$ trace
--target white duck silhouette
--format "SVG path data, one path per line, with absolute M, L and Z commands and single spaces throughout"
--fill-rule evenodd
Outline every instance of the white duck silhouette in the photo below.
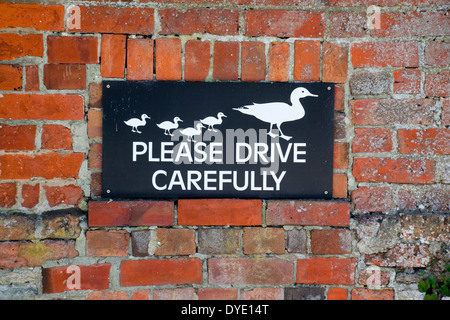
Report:
M 132 127 L 132 132 L 142 133 L 136 128 L 140 126 L 145 126 L 146 122 L 146 119 L 150 119 L 150 117 L 145 114 L 142 114 L 141 119 L 135 118 L 130 119 L 126 121 L 124 121 L 125 124 Z
M 299 100 L 300 98 L 309 97 L 307 96 L 317 97 L 317 95 L 311 94 L 306 88 L 300 87 L 295 89 L 294 89 L 290 96 L 292 106 L 282 102 L 277 102 L 249 105 L 242 107 L 233 109 L 245 114 L 251 115 L 264 122 L 270 123 L 270 129 L 268 133 L 271 137 L 275 137 L 279 136 L 271 131 L 274 124 L 275 124 L 281 134 L 280 137 L 286 140 L 290 140 L 293 137 L 284 135 L 280 127 L 282 123 L 290 121 L 298 120 L 304 117 L 305 111 Z
M 190 127 L 183 129 L 180 130 L 180 133 L 188 137 L 187 141 L 191 141 L 196 142 L 193 138 L 193 136 L 201 134 L 201 128 L 205 128 L 201 123 L 197 123 L 196 128 Z
M 222 122 L 222 117 L 227 117 L 221 112 L 220 111 L 217 115 L 217 118 L 213 117 L 214 116 L 207 117 L 199 121 L 202 123 L 206 125 L 208 125 L 208 130 L 216 132 L 217 130 L 214 129 L 214 125 L 220 125 Z
M 158 127 L 165 130 L 163 134 L 173 136 L 173 134 L 169 131 L 173 129 L 175 130 L 179 127 L 178 122 L 183 122 L 179 117 L 175 117 L 173 120 L 173 122 L 167 121 L 165 121 L 159 124 L 157 124 Z

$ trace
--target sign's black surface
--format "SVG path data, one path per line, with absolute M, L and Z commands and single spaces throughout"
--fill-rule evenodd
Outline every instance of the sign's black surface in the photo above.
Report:
M 334 85 L 326 83 L 257 83 L 143 82 L 103 81 L 103 142 L 102 197 L 143 198 L 288 198 L 332 198 L 333 145 Z

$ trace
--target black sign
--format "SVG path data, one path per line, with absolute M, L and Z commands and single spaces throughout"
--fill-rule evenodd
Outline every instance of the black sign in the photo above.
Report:
M 332 198 L 333 145 L 334 85 L 326 83 L 280 83 L 190 82 L 143 82 L 103 81 L 103 142 L 102 191 L 103 197 L 146 198 Z

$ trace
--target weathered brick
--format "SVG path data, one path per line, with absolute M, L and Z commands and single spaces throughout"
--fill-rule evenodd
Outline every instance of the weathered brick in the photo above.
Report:
M 450 97 L 450 71 L 442 71 L 437 73 L 426 73 L 425 78 L 424 91 L 427 96 L 432 97 Z
M 22 197 L 23 201 L 21 205 L 26 208 L 32 208 L 36 206 L 39 202 L 40 198 L 40 185 L 38 184 L 32 185 L 28 184 L 24 184 L 22 187 Z
M 104 290 L 109 288 L 109 280 L 111 264 L 94 264 L 90 265 L 75 266 L 79 268 L 80 281 L 80 285 L 79 289 L 75 288 L 76 281 L 75 280 L 77 269 L 69 268 L 72 266 L 66 266 L 50 268 L 44 268 L 42 271 L 42 277 L 43 293 L 46 294 L 57 293 L 75 290 Z M 70 280 L 69 277 L 73 277 Z
M 103 87 L 101 82 L 93 82 L 89 84 L 89 108 L 102 108 L 102 103 Z
M 402 243 L 398 243 L 391 249 L 386 252 L 365 256 L 366 263 L 372 264 L 383 267 L 396 267 L 419 268 L 425 267 L 429 265 L 433 257 L 428 244 Z
M 244 300 L 283 300 L 284 296 L 284 292 L 283 288 L 269 288 L 266 287 L 262 288 L 255 288 L 251 290 L 245 291 L 241 291 L 241 299 Z
M 349 203 L 341 202 L 315 201 L 267 201 L 266 220 L 267 225 L 308 225 L 331 226 L 349 226 L 349 214 L 350 208 Z
M 285 42 L 272 42 L 269 47 L 268 81 L 287 82 L 289 79 L 289 69 L 290 51 L 290 47 L 289 43 Z
M 351 60 L 353 67 L 357 68 L 378 67 L 384 67 L 388 66 L 397 67 L 419 67 L 419 51 L 417 42 L 383 41 L 385 42 L 358 42 L 351 45 Z
M 347 133 L 346 114 L 343 112 L 335 112 L 334 115 L 334 139 L 345 139 L 347 135 Z
M 43 57 L 44 52 L 43 45 L 43 34 L 32 34 L 24 35 L 5 33 L 0 35 L 0 60 L 12 60 L 26 56 Z
M 420 93 L 421 87 L 421 71 L 417 69 L 398 69 L 400 70 L 395 70 L 393 74 L 394 78 L 394 83 L 393 85 L 394 93 L 401 94 L 416 94 Z
M 89 160 L 88 164 L 88 168 L 91 170 L 101 170 L 102 168 L 102 144 L 98 143 L 92 143 L 94 144 L 90 144 L 90 148 L 88 154 L 88 160 Z
M 284 300 L 296 300 L 294 301 L 303 300 L 324 300 L 325 298 L 325 288 L 313 287 L 296 287 L 292 288 L 286 287 L 288 288 L 284 288 Z
M 448 100 L 444 100 L 443 103 L 441 119 L 441 122 L 443 126 L 449 126 L 450 124 L 450 99 Z
M 348 293 L 347 289 L 338 287 L 334 287 L 327 290 L 327 300 L 347 300 Z
M 0 90 L 18 91 L 22 90 L 22 86 L 23 70 L 21 66 L 17 65 L 0 65 Z
M 287 37 L 323 37 L 325 28 L 323 13 L 319 13 L 310 11 L 298 11 L 276 10 L 249 10 L 244 13 L 244 18 L 246 22 L 245 35 L 252 36 L 264 36 Z
M 91 174 L 91 183 L 90 185 L 91 197 L 100 197 L 102 192 L 102 173 L 100 172 L 94 172 L 92 173 Z
M 82 191 L 80 187 L 73 184 L 69 185 L 63 186 L 43 186 L 48 203 L 52 207 L 63 205 L 64 206 L 76 206 L 80 204 L 83 196 Z
M 293 73 L 295 81 L 320 81 L 320 64 L 321 42 L 313 40 L 297 40 L 294 44 L 294 73 Z
M 343 173 L 334 173 L 333 176 L 333 190 L 332 192 L 333 198 L 347 198 L 348 186 L 347 188 L 348 183 L 348 179 L 347 174 Z
M 169 255 L 188 255 L 196 253 L 195 236 L 195 231 L 191 229 L 175 229 L 159 228 L 155 231 L 156 233 L 156 239 L 157 243 L 156 248 L 154 253 L 156 256 Z
M 105 257 L 122 257 L 128 255 L 129 238 L 129 234 L 127 231 L 117 230 L 105 231 L 107 230 L 97 230 L 93 231 L 86 231 L 86 256 Z
M 94 37 L 69 37 L 49 36 L 47 39 L 47 45 L 48 63 L 57 63 L 80 64 L 95 64 L 99 62 L 98 51 L 98 40 Z
M 61 125 L 45 125 L 42 127 L 41 146 L 42 149 L 53 150 L 72 150 L 72 135 L 70 129 Z
M 439 187 L 440 186 L 422 190 L 409 190 L 405 189 L 399 190 L 398 195 L 398 204 L 399 210 L 430 210 L 430 212 L 448 212 L 450 209 L 450 195 L 448 191 L 445 186 Z
M 349 51 L 348 44 L 344 43 L 335 43 L 325 42 L 323 46 L 322 73 L 322 81 L 327 82 L 344 83 L 347 81 L 348 63 L 348 57 Z
M 164 9 L 159 11 L 161 28 L 160 34 L 196 34 L 194 33 L 225 35 L 237 35 L 239 27 L 239 12 L 234 10 L 210 9 L 188 9 L 184 11 L 180 11 L 176 9 Z
M 336 229 L 334 230 L 311 230 L 310 234 L 311 240 L 311 252 L 316 255 L 329 254 L 348 254 L 352 252 L 352 238 L 350 230 L 342 230 Z
M 345 169 L 348 167 L 349 159 L 349 144 L 347 143 L 334 143 L 334 147 L 333 150 L 334 154 L 333 159 L 333 168 L 336 169 Z
M 405 99 L 401 100 L 391 99 L 382 99 L 378 100 L 372 99 L 366 99 L 362 100 L 351 100 L 349 103 L 351 110 L 351 117 L 353 125 L 379 125 L 402 124 L 415 124 L 430 125 L 434 123 L 434 114 L 435 102 L 430 99 Z
M 330 36 L 333 37 L 339 38 L 360 37 L 364 37 L 366 34 L 367 16 L 365 13 L 353 12 L 331 12 L 329 20 L 330 28 Z
M 44 64 L 44 83 L 47 89 L 78 89 L 82 90 L 86 89 L 86 65 L 68 64 Z
M 239 55 L 239 42 L 232 42 L 216 41 L 214 44 L 213 72 L 213 78 L 216 80 L 223 80 L 234 81 L 238 80 L 239 74 L 238 75 Z
M 15 28 L 31 28 L 38 31 L 64 31 L 64 22 L 65 8 L 61 5 L 51 5 L 12 3 L 2 2 L 0 5 L 0 29 Z
M 265 44 L 261 42 L 255 42 L 245 41 L 241 43 L 241 81 L 261 81 L 265 80 L 266 68 Z
M 102 291 L 91 291 L 87 297 L 86 296 L 86 300 L 128 300 L 128 295 L 126 292 L 116 291 L 111 292 L 104 290 L 100 290 Z
M 151 239 L 152 231 L 150 230 L 139 230 L 135 231 L 131 231 L 131 237 L 132 255 L 138 257 L 143 257 L 147 256 L 151 253 L 149 250 L 149 246 Z
M 334 107 L 335 111 L 344 111 L 345 109 L 345 86 L 342 84 L 339 84 L 335 85 L 335 95 L 334 97 L 335 101 L 335 105 Z
M 237 300 L 238 296 L 238 289 L 232 288 L 199 288 L 197 292 L 198 300 Z
M 25 91 L 40 91 L 39 70 L 37 65 L 29 65 L 25 67 L 26 71 L 26 78 Z
M 450 129 L 399 129 L 397 133 L 399 152 L 403 154 L 442 154 L 446 155 L 450 154 Z
M 444 67 L 450 64 L 450 42 L 439 42 L 431 41 L 427 42 L 425 50 L 425 64 L 433 66 L 442 66 Z
M 88 111 L 87 120 L 88 120 L 87 127 L 87 133 L 89 138 L 101 138 L 102 136 L 103 120 L 102 122 L 103 112 L 100 110 L 90 110 Z
M 3 241 L 30 240 L 35 239 L 36 222 L 36 218 L 33 216 L 22 214 L 8 214 L 0 214 L 0 240 Z M 0 184 L 0 197 L 2 193 L 2 184 Z
M 354 212 L 358 213 L 365 212 L 389 212 L 393 207 L 394 200 L 394 196 L 391 188 L 387 187 L 360 187 L 351 193 L 351 199 L 353 204 L 355 205 Z
M 10 126 L 6 124 L 0 124 L 0 150 L 9 151 L 28 151 L 35 150 L 35 145 L 36 125 L 26 125 Z
M 307 237 L 306 230 L 304 229 L 299 229 L 295 228 L 292 230 L 287 231 L 287 251 L 290 253 L 301 253 L 306 254 L 307 252 Z
M 394 290 L 390 289 L 376 289 L 360 288 L 356 288 L 352 290 L 351 295 L 351 300 L 394 300 Z
M 394 159 L 382 158 L 372 158 L 355 158 L 353 164 L 353 174 L 357 182 L 379 182 L 402 183 L 419 183 L 428 184 L 434 182 L 435 178 L 435 169 L 436 163 L 432 160 L 418 160 L 403 158 Z
M 296 282 L 304 284 L 325 284 L 348 285 L 355 285 L 355 278 L 356 260 L 352 258 L 336 258 L 332 257 L 328 258 L 318 257 L 311 257 L 313 258 L 297 259 L 297 267 Z
M 192 284 L 199 284 L 203 282 L 202 275 L 202 261 L 197 258 L 190 258 L 188 259 L 162 259 L 140 260 L 127 260 L 121 262 L 120 277 L 120 282 L 121 286 L 163 285 Z
M 355 134 L 352 145 L 352 153 L 369 153 L 388 152 L 392 151 L 393 146 L 391 137 L 393 132 L 389 129 L 383 128 L 355 128 Z
M 181 58 L 181 40 L 177 38 L 157 38 L 155 43 L 156 67 L 156 80 L 165 80 L 176 81 L 181 80 L 182 73 Z
M 180 199 L 178 202 L 178 225 L 237 225 L 242 226 L 261 225 L 262 221 L 261 213 L 262 209 L 262 205 L 260 200 L 250 200 L 222 199 L 218 200 L 212 199 L 205 200 L 201 199 L 193 199 L 189 200 L 185 199 Z
M 102 77 L 111 78 L 123 78 L 125 74 L 126 48 L 126 35 L 102 34 L 101 49 L 101 73 Z
M 127 80 L 153 80 L 153 65 L 154 47 L 154 43 L 152 39 L 127 39 Z
M 178 288 L 174 289 L 158 289 L 154 290 L 153 295 L 153 300 L 197 300 L 197 296 L 194 288 Z
M 389 283 L 390 279 L 390 272 L 376 269 L 369 267 L 369 268 L 361 270 L 360 270 L 358 278 L 358 284 L 368 286 L 372 285 L 385 286 Z
M 34 177 L 40 177 L 48 179 L 60 178 L 63 179 L 73 178 L 77 179 L 81 164 L 85 156 L 81 153 L 70 153 L 64 156 L 56 153 L 46 153 L 44 154 L 38 154 L 33 156 L 20 154 L 6 154 L 0 156 L 0 179 L 30 179 Z
M 210 258 L 208 261 L 208 266 L 209 284 L 255 284 L 260 285 L 264 284 L 268 285 L 272 284 L 293 284 L 294 280 L 294 266 L 292 261 L 285 260 L 278 258 L 260 258 L 256 259 L 244 258 Z
M 243 235 L 244 251 L 245 254 L 261 254 L 265 253 L 278 254 L 283 254 L 285 251 L 285 247 L 284 230 L 280 228 L 273 228 L 251 227 L 245 227 Z
M 79 6 L 80 8 L 81 21 L 80 28 L 74 25 L 71 29 L 69 25 L 69 31 L 73 32 L 94 33 L 132 34 L 141 34 L 148 35 L 153 33 L 154 19 L 154 8 L 132 8 L 120 7 L 118 8 L 102 6 Z
M 39 236 L 43 239 L 75 239 L 79 237 L 81 233 L 81 229 L 82 215 L 79 211 L 74 211 L 77 209 L 66 209 L 62 210 L 53 210 L 42 214 L 42 224 L 43 226 Z
M 184 77 L 186 81 L 204 81 L 208 77 L 210 68 L 210 45 L 209 41 L 193 40 L 188 40 L 185 45 L 185 62 Z
M 198 230 L 198 252 L 201 254 L 217 255 L 220 254 L 238 254 L 241 250 L 241 243 L 242 231 L 234 229 L 214 229 L 210 228 L 204 229 L 203 228 Z
M 83 97 L 78 95 L 24 94 L 3 94 L 0 98 L 0 119 L 23 120 L 41 119 L 48 120 L 84 120 L 84 106 Z
M 123 226 L 145 226 L 152 225 L 169 226 L 173 224 L 174 207 L 174 203 L 170 201 L 114 201 L 110 202 L 104 201 L 91 201 L 89 204 L 89 209 L 88 222 L 90 227 Z
M 363 72 L 354 73 L 351 77 L 349 81 L 350 88 L 350 92 L 354 95 L 372 95 L 387 94 L 392 92 L 392 84 L 393 80 L 391 74 L 387 72 L 375 72 L 361 71 Z

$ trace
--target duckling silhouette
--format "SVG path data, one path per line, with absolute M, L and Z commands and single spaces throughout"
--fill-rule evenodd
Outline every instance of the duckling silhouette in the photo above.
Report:
M 244 114 L 251 115 L 262 121 L 266 122 L 270 124 L 270 129 L 268 133 L 273 138 L 279 136 L 272 132 L 273 125 L 276 125 L 280 133 L 279 137 L 288 141 L 293 137 L 284 135 L 280 127 L 285 122 L 298 120 L 304 117 L 305 111 L 299 99 L 310 96 L 315 97 L 319 96 L 311 93 L 305 88 L 300 87 L 293 90 L 290 96 L 291 105 L 281 102 L 275 102 L 259 104 L 256 103 L 238 108 L 233 108 L 233 110 L 237 110 Z
M 135 118 L 130 119 L 126 121 L 124 121 L 125 124 L 131 127 L 132 127 L 132 132 L 142 133 L 136 128 L 140 126 L 145 126 L 146 122 L 146 119 L 150 119 L 150 117 L 145 114 L 142 114 L 141 119 Z
M 165 121 L 159 124 L 157 124 L 158 127 L 165 130 L 163 134 L 173 136 L 173 134 L 169 131 L 173 129 L 174 130 L 178 128 L 179 127 L 178 122 L 183 122 L 179 117 L 175 117 L 173 120 L 173 122 L 169 121 Z
M 196 128 L 190 127 L 183 129 L 180 130 L 180 133 L 188 137 L 187 141 L 191 141 L 196 142 L 193 138 L 193 136 L 201 134 L 201 128 L 205 128 L 201 123 L 197 123 Z
M 217 118 L 213 117 L 214 116 L 207 117 L 199 121 L 202 123 L 206 125 L 208 125 L 208 130 L 211 131 L 217 132 L 218 131 L 214 129 L 214 125 L 220 125 L 222 122 L 222 117 L 227 117 L 221 112 L 220 112 L 217 114 Z

